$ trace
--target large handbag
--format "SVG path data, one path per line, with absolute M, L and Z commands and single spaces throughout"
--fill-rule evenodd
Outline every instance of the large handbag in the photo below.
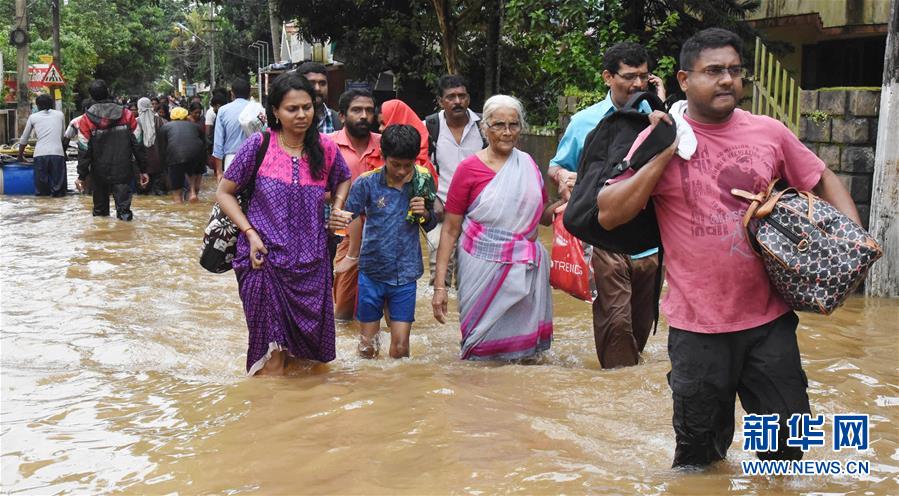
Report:
M 789 187 L 778 189 L 778 179 L 773 179 L 764 192 L 755 194 L 736 189 L 732 190 L 732 194 L 751 202 L 743 218 L 748 240 L 762 260 L 771 281 L 778 292 L 794 310 L 829 314 L 839 307 L 864 279 L 869 269 L 882 255 L 882 248 L 870 234 L 827 202 L 808 192 Z
M 200 260 L 200 264 L 207 270 L 213 273 L 223 273 L 232 269 L 232 262 L 236 254 L 239 229 L 221 208 L 219 204 L 215 203 L 212 210 L 209 221 L 204 231 Z M 256 176 L 266 153 L 271 135 L 267 131 L 263 133 L 262 141 L 256 152 L 254 170 L 251 180 L 245 188 L 238 192 L 237 198 L 242 210 L 246 214 L 249 206 L 249 202 L 255 189 Z

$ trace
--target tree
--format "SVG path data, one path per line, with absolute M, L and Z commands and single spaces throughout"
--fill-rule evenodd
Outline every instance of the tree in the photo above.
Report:
M 437 44 L 438 34 L 434 16 L 425 0 L 302 0 L 281 2 L 282 14 L 285 19 L 295 19 L 302 39 L 310 43 L 331 41 L 350 74 L 359 79 L 371 79 L 384 71 L 393 70 L 401 84 L 403 79 L 417 76 L 432 81 L 440 70 L 435 68 L 435 62 L 439 65 L 438 53 L 432 48 Z
M 699 30 L 712 26 L 732 29 L 746 39 L 753 37 L 753 31 L 742 19 L 759 5 L 759 0 L 608 0 L 603 2 L 575 0 L 509 0 L 506 4 L 504 27 L 504 35 L 513 47 L 503 49 L 525 56 L 516 58 L 517 68 L 504 70 L 504 87 L 523 89 L 531 94 L 535 85 L 553 96 L 575 91 L 606 91 L 602 76 L 602 54 L 613 44 L 622 41 L 634 41 L 643 44 L 650 53 L 650 65 L 655 73 L 669 80 L 668 90 L 678 90 L 670 76 L 675 72 L 680 48 L 684 41 Z M 553 120 L 555 98 L 532 94 L 526 97 L 547 120 Z M 531 74 L 532 85 L 522 87 L 517 81 L 513 87 L 505 84 L 512 82 L 505 75 L 510 73 Z
M 459 35 L 463 32 L 463 27 L 469 18 L 480 12 L 482 2 L 477 0 L 467 2 L 463 0 L 456 2 L 452 0 L 429 0 L 435 12 L 440 30 L 442 51 L 447 73 L 454 74 L 460 73 L 461 67 L 458 52 Z
M 272 38 L 270 20 L 269 16 L 259 14 L 268 10 L 268 0 L 221 0 L 216 2 L 218 6 L 216 18 L 216 28 L 219 32 L 216 38 L 216 54 L 221 56 L 216 61 L 219 85 L 228 86 L 234 77 L 245 77 L 249 74 L 255 74 L 257 65 L 257 50 L 247 46 L 256 41 L 270 42 Z
M 64 88 L 64 98 L 70 99 L 73 94 L 85 89 L 88 82 L 95 77 L 106 79 L 113 91 L 120 93 L 140 93 L 150 87 L 165 66 L 167 27 L 167 13 L 176 11 L 175 0 L 71 0 L 60 5 L 61 69 L 69 84 Z M 30 63 L 37 63 L 39 55 L 52 53 L 52 28 L 49 2 L 31 2 L 29 17 L 32 21 L 29 28 L 32 45 Z M 3 0 L 0 10 L 8 20 L 13 19 L 11 0 Z M 0 36 L 0 49 L 4 49 L 4 58 L 9 56 L 8 39 Z
M 267 0 L 268 7 L 270 31 L 271 31 L 272 50 L 275 54 L 279 53 L 281 32 L 283 23 L 280 10 L 280 0 Z

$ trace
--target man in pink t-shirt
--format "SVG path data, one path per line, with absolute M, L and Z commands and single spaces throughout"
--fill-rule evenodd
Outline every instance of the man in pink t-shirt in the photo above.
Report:
M 669 322 L 670 385 L 674 402 L 673 422 L 676 438 L 674 466 L 705 465 L 724 458 L 733 439 L 735 395 L 739 395 L 743 408 L 750 414 L 780 414 L 778 450 L 758 453 L 759 458 L 801 459 L 801 449 L 784 444 L 789 432 L 786 423 L 792 414 L 810 413 L 806 377 L 802 369 L 796 337 L 798 318 L 772 288 L 764 268 L 746 240 L 741 222 L 747 203 L 729 193 L 734 188 L 757 192 L 778 176 L 800 190 L 811 190 L 855 221 L 861 223 L 851 197 L 833 173 L 779 121 L 735 109 L 742 93 L 742 42 L 736 34 L 713 27 L 697 33 L 682 46 L 678 81 L 687 98 L 686 121 L 690 124 L 699 145 L 689 161 L 674 155 L 675 144 L 635 173 L 629 171 L 604 187 L 598 197 L 599 223 L 608 230 L 631 220 L 652 197 L 662 238 L 669 288 L 661 307 Z

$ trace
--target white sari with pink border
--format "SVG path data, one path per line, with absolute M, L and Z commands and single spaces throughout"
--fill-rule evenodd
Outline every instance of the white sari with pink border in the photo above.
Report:
M 459 285 L 458 289 L 462 338 L 460 358 L 475 360 L 511 360 L 530 357 L 549 348 L 552 340 L 552 306 L 549 282 L 549 255 L 537 238 L 537 228 L 543 209 L 543 180 L 540 170 L 528 154 L 515 148 L 506 163 L 470 206 L 464 217 L 459 245 Z

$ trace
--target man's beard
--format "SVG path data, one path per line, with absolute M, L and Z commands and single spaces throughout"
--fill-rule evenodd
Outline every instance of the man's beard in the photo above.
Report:
M 357 122 L 346 126 L 348 133 L 354 137 L 358 138 L 362 138 L 367 137 L 370 133 L 372 126 L 370 122 L 366 121 L 359 121 Z

